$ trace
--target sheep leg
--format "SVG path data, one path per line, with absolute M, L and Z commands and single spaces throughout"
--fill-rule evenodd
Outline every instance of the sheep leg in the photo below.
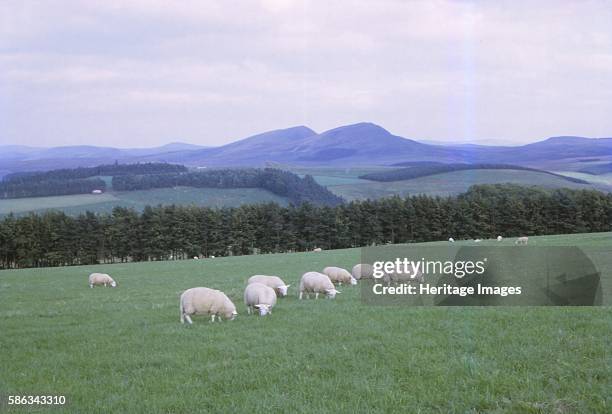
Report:
M 299 300 L 302 300 L 303 296 L 303 292 L 299 292 Z
M 93 288 L 93 284 L 88 285 L 91 287 L 89 288 Z
M 316 292 L 315 295 L 315 299 L 318 299 L 319 293 L 320 292 Z
M 185 314 L 183 314 L 184 317 L 187 322 L 191 325 L 193 322 L 189 315 Z
M 247 314 L 250 315 L 251 313 L 251 306 L 247 306 Z
M 215 320 L 215 314 L 212 314 L 211 317 L 211 322 L 214 322 Z

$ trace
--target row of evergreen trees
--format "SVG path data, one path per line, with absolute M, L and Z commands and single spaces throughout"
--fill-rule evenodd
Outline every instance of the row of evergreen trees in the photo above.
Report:
M 414 163 L 406 168 L 393 169 L 365 174 L 358 178 L 375 181 L 388 182 L 406 180 L 450 172 L 456 171 L 477 170 L 516 170 L 537 172 L 554 176 L 573 183 L 588 184 L 588 182 L 584 180 L 572 177 L 566 176 L 543 170 L 523 166 L 504 164 L 496 164 L 478 163 L 474 164 L 460 163 L 452 163 L 448 164 L 442 163 Z
M 495 237 L 499 234 L 506 236 L 610 231 L 612 220 L 612 195 L 588 190 L 556 190 L 551 192 L 508 185 L 473 186 L 468 192 L 457 197 L 414 196 L 405 198 L 395 197 L 371 201 L 360 201 L 334 206 L 315 206 L 307 202 L 297 206 L 281 207 L 275 204 L 247 205 L 242 207 L 217 209 L 191 206 L 169 206 L 147 207 L 142 213 L 118 207 L 110 214 L 97 215 L 89 212 L 72 218 L 61 212 L 50 212 L 40 215 L 33 214 L 18 218 L 11 215 L 0 221 L 0 268 L 53 266 L 189 258 L 195 256 L 218 256 L 311 250 L 315 247 L 330 249 L 363 246 L 374 244 L 444 240 L 450 237 L 458 239 Z
M 80 194 L 87 194 L 97 189 L 102 190 L 106 190 L 106 182 L 99 178 L 92 178 L 88 179 L 71 179 L 67 180 L 61 179 L 48 179 L 37 181 L 20 182 L 11 180 L 7 181 L 0 181 L 0 199 L 39 197 L 67 195 Z
M 103 165 L 95 167 L 52 170 L 53 171 L 10 174 L 0 181 L 0 199 L 36 197 L 91 193 L 95 189 L 106 190 L 106 183 L 99 176 L 112 176 L 112 186 L 114 191 L 129 191 L 184 186 L 202 188 L 261 188 L 288 199 L 290 203 L 297 205 L 306 202 L 318 205 L 327 205 L 334 206 L 342 203 L 343 199 L 317 183 L 311 176 L 300 177 L 292 172 L 269 168 L 261 169 L 250 168 L 232 169 L 217 169 L 201 171 L 188 171 L 185 166 L 165 163 L 146 163 L 142 164 L 123 164 Z
M 333 206 L 341 204 L 343 200 L 324 187 L 319 185 L 309 174 L 302 178 L 292 172 L 270 168 L 261 169 L 251 168 L 242 168 L 240 169 L 218 169 L 185 173 L 171 174 L 127 175 L 113 177 L 112 184 L 114 190 L 122 191 L 145 190 L 155 188 L 163 188 L 181 186 L 201 188 L 261 188 L 283 197 L 287 197 L 290 203 L 298 205 L 305 202 L 321 205 L 328 205 Z
M 6 175 L 2 180 L 17 183 L 24 183 L 39 182 L 51 180 L 66 180 L 79 179 L 102 176 L 137 175 L 188 172 L 187 167 L 178 164 L 160 163 L 145 163 L 123 164 L 116 162 L 113 164 L 106 164 L 93 167 L 82 167 L 50 170 L 44 171 L 19 172 Z

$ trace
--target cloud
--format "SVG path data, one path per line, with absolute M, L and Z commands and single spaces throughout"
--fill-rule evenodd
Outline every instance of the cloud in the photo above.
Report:
M 347 122 L 374 121 L 402 136 L 443 140 L 500 138 L 522 142 L 562 134 L 612 136 L 612 120 L 609 116 L 612 85 L 612 11 L 606 2 L 510 2 L 357 0 L 336 2 L 265 0 L 257 2 L 229 1 L 139 1 L 97 1 L 0 2 L 0 105 L 6 115 L 0 126 L 1 143 L 124 145 L 127 137 L 138 137 L 138 145 L 160 144 L 174 138 L 205 144 L 217 144 L 254 133 L 303 123 L 321 131 Z M 105 127 L 92 128 L 92 121 Z

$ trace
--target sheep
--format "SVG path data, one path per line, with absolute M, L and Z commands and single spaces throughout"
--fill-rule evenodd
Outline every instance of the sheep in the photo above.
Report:
M 93 273 L 89 275 L 89 285 L 91 289 L 96 285 L 102 285 L 106 287 L 109 286 L 115 288 L 117 284 L 110 275 L 102 273 Z
M 279 297 L 283 297 L 287 295 L 289 285 L 285 284 L 281 278 L 277 276 L 257 275 L 253 275 L 248 279 L 247 284 L 256 283 L 260 283 L 274 289 L 276 293 Z
M 409 269 L 407 269 L 407 272 L 392 272 L 384 275 L 383 280 L 389 285 L 392 283 L 407 283 L 415 281 L 422 283 L 424 282 L 424 275 L 420 270 L 416 271 L 412 265 L 408 264 Z
M 358 280 L 363 279 L 372 279 L 373 277 L 373 269 L 372 265 L 368 264 L 357 264 L 352 268 L 352 272 L 351 272 L 354 279 Z
M 455 242 L 454 238 L 450 237 L 448 240 L 449 242 L 454 243 Z
M 198 256 L 194 256 L 193 259 L 194 260 L 199 260 L 199 257 Z
M 356 285 L 357 281 L 347 270 L 339 267 L 335 267 L 331 266 L 332 267 L 325 267 L 322 272 L 322 273 L 327 275 L 333 283 L 338 283 L 340 286 L 343 283 L 349 283 L 352 285 Z
M 325 293 L 328 298 L 333 299 L 337 293 L 342 293 L 335 289 L 333 284 L 327 275 L 317 272 L 307 272 L 303 274 L 300 282 L 299 293 L 299 299 L 303 299 L 303 294 L 306 293 L 308 299 L 310 297 L 310 293 L 315 293 L 315 299 L 318 299 L 319 293 Z
M 314 247 L 313 252 L 322 252 L 322 249 L 320 248 L 315 248 Z
M 518 237 L 515 242 L 515 244 L 520 245 L 520 244 L 527 245 L 528 243 L 528 237 L 526 236 L 521 236 L 523 237 Z
M 479 243 L 483 241 L 480 239 L 475 239 L 474 241 L 475 243 Z
M 503 237 L 500 235 L 497 236 L 497 241 L 500 242 L 503 240 Z
M 250 315 L 254 308 L 258 310 L 260 315 L 263 316 L 269 313 L 272 314 L 272 309 L 276 303 L 276 294 L 274 289 L 264 284 L 255 282 L 247 285 L 244 292 L 244 301 L 247 308 L 247 313 Z
M 189 315 L 204 314 L 210 314 L 212 323 L 217 315 L 220 322 L 222 317 L 226 319 L 234 320 L 237 314 L 236 307 L 228 297 L 221 291 L 204 287 L 196 287 L 188 289 L 181 294 L 179 303 L 180 313 L 180 322 L 184 323 L 186 319 L 189 324 L 193 323 Z

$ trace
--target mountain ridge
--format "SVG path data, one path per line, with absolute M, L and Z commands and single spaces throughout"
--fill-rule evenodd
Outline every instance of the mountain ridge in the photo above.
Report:
M 319 133 L 303 125 L 263 132 L 216 147 L 211 147 L 175 142 L 153 148 L 119 148 L 85 145 L 42 148 L 14 145 L 0 146 L 0 174 L 11 172 L 55 168 L 60 162 L 68 167 L 89 166 L 112 162 L 169 162 L 201 167 L 232 167 L 261 166 L 270 163 L 279 163 L 291 165 L 333 166 L 384 165 L 405 162 L 479 163 L 508 163 L 530 166 L 566 159 L 597 156 L 603 157 L 602 161 L 612 161 L 612 138 L 591 138 L 572 136 L 556 136 L 528 144 L 515 146 L 455 145 L 435 145 L 393 134 L 381 126 L 370 121 L 341 126 Z

